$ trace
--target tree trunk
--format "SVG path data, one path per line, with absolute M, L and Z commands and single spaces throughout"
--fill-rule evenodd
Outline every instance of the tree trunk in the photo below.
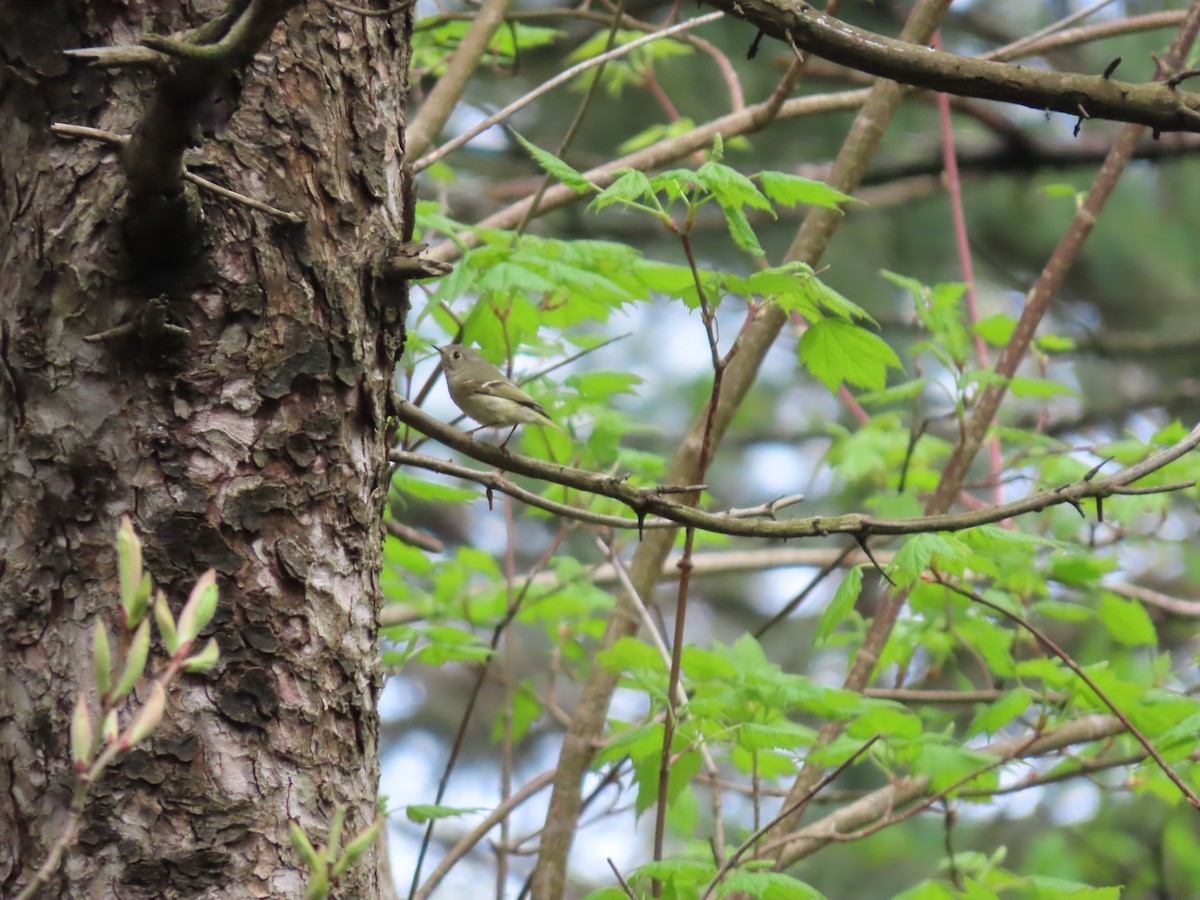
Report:
M 410 14 L 365 19 L 316 2 L 292 9 L 242 71 L 240 98 L 219 138 L 205 140 L 188 156 L 192 169 L 222 185 L 304 217 L 298 225 L 205 191 L 193 196 L 204 215 L 198 246 L 150 260 L 128 253 L 138 222 L 124 221 L 127 182 L 111 146 L 53 136 L 54 121 L 132 132 L 158 76 L 144 70 L 91 68 L 62 56 L 67 48 L 136 43 L 142 33 L 167 34 L 200 25 L 192 4 L 47 2 L 0 5 L 0 210 L 8 226 L 0 246 L 0 653 L 0 895 L 11 896 L 27 883 L 62 829 L 73 785 L 67 732 L 78 690 L 95 693 L 88 659 L 95 621 L 117 622 L 115 539 L 119 516 L 128 514 L 145 542 L 146 566 L 177 612 L 195 578 L 209 567 L 217 570 L 221 604 L 210 627 L 222 650 L 217 671 L 177 681 L 161 724 L 149 740 L 123 755 L 92 790 L 77 843 L 58 866 L 44 897 L 300 897 L 305 872 L 287 837 L 289 816 L 320 842 L 338 803 L 348 805 L 346 833 L 352 835 L 375 817 L 378 774 L 376 702 L 381 680 L 375 641 L 391 377 L 403 340 L 406 287 L 380 276 L 382 256 L 403 239 L 411 199 L 402 164 Z M 377 891 L 374 854 L 350 870 L 336 896 L 370 897 Z M 133 329 L 87 340 L 130 322 Z

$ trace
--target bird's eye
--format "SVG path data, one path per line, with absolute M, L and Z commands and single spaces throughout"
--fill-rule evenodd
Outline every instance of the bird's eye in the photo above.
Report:
M 452 354 L 452 359 L 458 360 L 462 358 L 462 353 L 458 351 L 454 351 Z

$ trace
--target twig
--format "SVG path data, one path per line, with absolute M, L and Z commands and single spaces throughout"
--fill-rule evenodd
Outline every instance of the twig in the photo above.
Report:
M 787 99 L 792 78 L 799 74 L 801 67 L 795 63 L 768 100 L 699 125 L 685 134 L 669 138 L 583 173 L 588 180 L 602 188 L 612 184 L 614 173 L 625 168 L 645 170 L 668 164 L 711 145 L 715 134 L 725 138 L 754 132 L 770 121 L 826 113 L 852 110 L 861 106 L 870 94 L 870 89 Z M 1183 12 L 1171 11 L 1138 16 L 1122 21 L 1079 27 L 1053 35 L 1010 55 L 1003 48 L 983 55 L 981 59 L 1008 60 L 1114 36 L 1177 26 L 1182 21 Z M 527 197 L 491 215 L 477 225 L 481 228 L 513 228 L 526 214 L 533 203 Z M 439 260 L 452 261 L 479 241 L 472 233 L 441 242 L 432 248 L 431 255 Z M 558 185 L 548 191 L 538 204 L 539 215 L 579 201 L 582 196 L 569 187 Z
M 1053 110 L 1077 116 L 1080 96 L 1086 97 L 1088 116 L 1144 125 L 1160 131 L 1200 131 L 1200 123 L 1193 117 L 1200 95 L 1184 96 L 1163 85 L 1121 82 L 1096 75 L 1067 74 L 1005 64 L 948 53 L 861 29 L 825 15 L 810 5 L 790 6 L 778 0 L 742 4 L 741 0 L 712 0 L 714 5 L 731 13 L 770 35 L 826 59 L 903 84 L 970 97 L 1014 103 L 1038 110 Z
M 620 872 L 610 856 L 606 860 L 625 893 L 632 900 L 638 900 L 637 896 Z
M 976 284 L 965 215 L 951 115 L 949 95 L 939 91 L 936 96 L 940 123 L 946 188 L 950 201 L 955 245 L 965 286 L 965 307 L 968 330 L 971 331 L 977 364 L 982 369 L 988 369 L 991 364 L 986 343 L 976 328 L 979 318 Z M 993 482 L 992 503 L 1000 503 L 1003 499 L 1003 490 L 999 481 L 1002 464 L 1000 440 L 994 436 L 988 444 L 990 469 Z M 935 35 L 933 46 L 940 51 L 940 35 Z M 1101 6 L 1113 1 L 1102 0 Z
M 445 549 L 444 543 L 435 537 L 389 518 L 385 523 L 385 527 L 389 534 L 405 543 L 433 553 L 442 553 Z
M 1161 468 L 1200 445 L 1200 424 L 1179 442 L 1148 457 L 1140 463 L 1109 476 L 1055 490 L 1037 492 L 1019 500 L 965 512 L 900 519 L 885 519 L 862 514 L 775 520 L 759 518 L 750 519 L 708 512 L 659 494 L 655 488 L 637 488 L 614 476 L 599 474 L 505 451 L 476 441 L 436 419 L 406 401 L 398 400 L 398 419 L 481 462 L 519 474 L 611 498 L 622 502 L 641 519 L 654 514 L 680 525 L 727 535 L 768 538 L 792 538 L 845 534 L 867 536 L 911 534 L 935 531 L 958 531 L 1067 503 L 1075 503 L 1086 498 L 1105 497 L 1131 490 L 1154 492 L 1179 489 L 1188 485 L 1182 482 L 1162 487 L 1130 488 L 1129 484 Z M 392 452 L 393 460 L 420 463 L 434 469 L 433 463 L 400 452 Z
M 387 17 L 413 6 L 416 0 L 403 0 L 385 9 L 374 9 L 367 7 L 360 7 L 344 3 L 339 0 L 326 0 L 334 7 L 342 11 L 364 17 L 373 18 Z
M 668 684 L 668 703 L 660 762 L 654 843 L 654 861 L 662 860 L 667 812 L 672 741 L 677 723 L 677 710 L 675 692 L 679 685 L 685 629 L 696 529 L 690 526 L 685 530 L 684 547 L 678 566 L 680 572 L 675 615 L 675 624 Z M 699 302 L 713 370 L 713 379 L 699 455 L 695 470 L 697 479 L 704 478 L 714 453 L 715 416 L 720 402 L 724 372 L 737 349 L 736 341 L 727 355 L 722 355 L 719 348 L 716 319 L 706 291 L 691 241 L 690 233 L 695 219 L 695 207 L 689 207 L 685 223 L 680 235 L 681 243 L 691 271 Z M 651 891 L 656 898 L 661 894 L 661 881 L 654 879 Z M 698 490 L 691 501 L 698 504 L 700 495 Z
M 775 625 L 790 616 L 795 609 L 799 607 L 815 588 L 839 567 L 845 565 L 850 556 L 858 549 L 857 544 L 849 544 L 833 558 L 823 565 L 821 569 L 805 586 L 801 591 L 786 604 L 770 619 L 753 632 L 754 638 L 760 638 Z
M 602 64 L 594 74 L 559 145 L 555 155 L 560 159 L 565 159 L 598 90 L 602 82 L 604 72 L 607 64 Z M 545 193 L 556 181 L 556 177 L 547 171 L 532 197 L 531 202 L 515 230 L 517 236 L 522 235 L 537 213 L 541 200 Z M 627 0 L 620 0 L 609 26 L 604 53 L 612 50 L 616 40 L 620 23 L 624 17 Z
M 753 832 L 721 866 L 700 895 L 699 900 L 708 900 L 724 878 L 753 846 L 777 824 L 809 801 L 863 755 L 881 737 L 877 734 L 869 739 L 841 764 L 829 772 L 804 796 L 791 805 L 786 806 L 771 820 Z
M 503 818 L 553 782 L 555 772 L 551 768 L 527 782 L 494 808 L 473 828 L 448 849 L 428 878 L 412 896 L 413 900 L 426 900 L 458 861 L 468 854 Z
M 489 128 L 503 121 L 541 96 L 573 78 L 580 73 L 629 53 L 641 46 L 722 18 L 724 13 L 714 12 L 678 24 L 635 40 L 568 68 L 476 125 L 434 150 L 423 155 L 413 163 L 414 172 L 419 172 L 465 144 Z
M 786 838 L 780 849 L 779 866 L 789 866 L 810 855 L 837 837 L 846 835 L 886 816 L 895 808 L 924 795 L 929 786 L 929 778 L 923 777 L 892 780 L 889 784 L 837 809 Z M 1028 735 L 1002 739 L 982 748 L 984 752 L 1008 759 L 1013 758 L 1014 750 L 1024 747 L 1025 755 L 1042 755 L 1074 744 L 1106 739 L 1120 733 L 1121 724 L 1114 716 L 1092 715 L 1069 722 L 1030 740 Z
M 1173 615 L 1184 617 L 1200 617 L 1200 601 L 1188 600 L 1172 597 L 1155 590 L 1129 583 L 1119 582 L 1102 585 L 1104 588 L 1120 595 L 1163 610 Z
M 1080 678 L 1121 722 L 1133 737 L 1141 744 L 1163 772 L 1176 786 L 1193 807 L 1200 809 L 1200 799 L 1164 759 L 1153 745 L 1120 708 L 1115 704 L 1077 662 L 1043 632 L 1019 615 L 983 597 L 974 591 L 956 584 L 935 571 L 931 580 L 972 601 L 987 607 L 1000 614 L 1031 634 Z
M 467 729 L 488 672 L 491 660 L 507 627 L 515 618 L 532 584 L 531 572 L 517 596 L 511 600 L 502 618 L 494 627 L 490 643 L 491 654 L 477 666 L 477 675 L 469 696 L 437 788 L 434 803 L 441 803 L 448 785 L 449 780 L 465 742 Z M 410 888 L 410 898 L 415 896 L 420 880 L 421 867 L 433 837 L 433 832 L 437 819 L 431 818 L 427 825 L 413 871 L 413 876 Z M 564 535 L 561 529 L 543 555 L 542 564 L 548 561 L 556 551 Z

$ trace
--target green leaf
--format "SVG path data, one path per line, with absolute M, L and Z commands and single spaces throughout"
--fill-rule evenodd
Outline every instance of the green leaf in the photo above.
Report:
M 732 237 L 739 247 L 757 258 L 765 257 L 765 253 L 741 206 L 723 203 L 718 201 L 723 212 Z
M 569 386 L 575 388 L 583 397 L 606 402 L 613 394 L 628 393 L 636 393 L 635 387 L 644 382 L 641 377 L 631 373 L 624 372 L 595 370 L 570 376 L 564 382 Z
M 583 900 L 628 900 L 628 895 L 623 888 L 610 886 L 606 886 L 590 892 L 584 896 Z
M 686 116 L 668 123 L 657 123 L 646 128 L 621 143 L 617 149 L 618 154 L 625 155 L 638 151 L 661 141 L 677 137 L 690 131 L 695 127 L 694 121 Z
M 406 807 L 406 815 L 409 820 L 418 824 L 422 824 L 428 821 L 474 814 L 486 811 L 481 807 L 460 808 L 430 804 L 414 804 Z
M 1075 341 L 1069 337 L 1052 334 L 1046 334 L 1035 339 L 1035 346 L 1040 350 L 1047 353 L 1068 352 L 1074 350 L 1077 346 Z
M 748 750 L 768 750 L 775 749 L 794 750 L 815 744 L 816 736 L 813 730 L 783 719 L 774 724 L 743 723 L 739 729 L 737 737 L 738 745 Z
M 417 655 L 421 662 L 431 666 L 438 666 L 447 662 L 480 661 L 487 659 L 492 653 L 490 646 L 472 632 L 450 626 L 428 626 L 420 631 L 421 635 L 430 642 L 420 648 Z
M 511 739 L 518 743 L 527 733 L 532 724 L 540 718 L 542 710 L 536 691 L 526 683 L 522 683 L 512 694 Z M 503 709 L 497 711 L 491 735 L 493 742 L 499 742 L 503 739 L 505 714 Z
M 599 211 L 613 204 L 627 205 L 636 203 L 653 202 L 655 193 L 648 178 L 643 172 L 633 169 L 624 169 L 614 173 L 617 178 L 590 203 L 589 210 Z
M 1131 646 L 1144 645 L 1157 646 L 1157 634 L 1154 624 L 1141 604 L 1111 592 L 1106 591 L 1101 593 L 1099 606 L 1097 610 L 1098 617 L 1112 638 L 1120 643 Z
M 882 406 L 911 401 L 922 394 L 930 383 L 930 379 L 922 376 L 879 391 L 864 393 L 857 398 L 861 404 L 868 405 Z
M 931 880 L 925 880 L 893 896 L 891 900 L 955 900 L 959 895 L 948 887 L 939 882 Z
M 1023 713 L 1030 705 L 1031 695 L 1025 688 L 1019 687 L 1004 695 L 980 711 L 967 729 L 966 736 L 972 737 L 978 734 L 995 734 Z
M 416 477 L 398 469 L 394 475 L 392 483 L 395 488 L 419 499 L 439 503 L 458 503 L 478 499 L 479 495 L 475 489 L 464 489 Z
M 992 755 L 958 746 L 928 742 L 914 745 L 913 773 L 927 775 L 930 779 L 930 791 L 937 793 L 958 784 L 957 791 L 976 781 L 995 784 L 998 776 L 994 768 L 969 781 L 963 782 L 969 776 L 995 763 L 997 758 Z
M 718 163 L 724 158 L 724 142 L 721 134 L 718 131 L 713 138 L 713 142 L 709 157 L 712 162 Z
M 1121 900 L 1122 891 L 1121 887 L 1095 887 L 1082 883 L 1054 877 L 1035 875 L 1027 878 L 1021 895 L 1032 900 Z
M 774 214 L 772 205 L 748 177 L 734 169 L 711 160 L 700 167 L 695 176 L 697 181 L 705 187 L 721 205 L 740 208 L 747 206 Z
M 687 644 L 683 649 L 681 659 L 682 669 L 690 684 L 699 686 L 705 682 L 735 678 L 738 674 L 738 669 L 721 653 Z
M 847 571 L 836 591 L 833 599 L 821 614 L 814 637 L 814 643 L 819 645 L 825 641 L 852 610 L 861 590 L 863 577 L 862 566 L 854 566 Z
M 734 894 L 741 894 L 761 900 L 824 900 L 824 895 L 809 885 L 783 873 L 767 872 L 754 872 L 742 870 L 728 874 L 718 887 L 716 895 L 721 898 Z
M 634 777 L 639 788 L 634 810 L 637 816 L 654 805 L 657 799 L 661 761 L 661 743 L 658 752 L 648 753 L 634 760 Z M 689 783 L 699 769 L 701 761 L 699 751 L 691 751 L 682 754 L 672 761 L 668 778 L 667 796 L 669 801 L 673 801 Z M 676 752 L 683 747 L 673 745 L 672 751 Z M 661 730 L 658 735 L 661 742 L 662 735 Z
M 959 571 L 974 558 L 975 554 L 965 543 L 956 536 L 944 532 L 913 535 L 906 539 L 889 568 L 889 574 L 900 587 L 910 587 L 935 561 L 941 569 L 952 572 Z
M 1014 317 L 1004 313 L 999 313 L 978 322 L 975 326 L 976 333 L 990 345 L 1000 347 L 1004 346 L 1009 342 L 1016 327 L 1017 321 Z
M 876 734 L 898 739 L 911 740 L 921 737 L 922 731 L 922 724 L 919 716 L 897 703 L 876 700 L 870 702 L 865 713 L 853 721 L 847 728 L 847 734 L 858 739 L 865 740 Z
M 1059 621 L 1072 622 L 1080 622 L 1092 620 L 1094 612 L 1089 608 L 1081 604 L 1055 599 L 1045 599 L 1032 604 L 1031 611 L 1047 618 Z
M 855 202 L 854 198 L 833 188 L 826 183 L 777 171 L 763 171 L 759 176 L 764 194 L 776 203 L 792 207 L 799 203 L 837 209 L 844 203 Z
M 597 654 L 597 660 L 610 671 L 618 672 L 642 669 L 666 675 L 666 666 L 658 650 L 647 643 L 631 637 L 623 637 L 607 649 Z
M 636 275 L 648 289 L 675 298 L 694 286 L 694 277 L 689 267 L 650 260 L 646 260 L 637 267 Z
M 892 349 L 878 336 L 848 322 L 832 319 L 823 319 L 812 324 L 801 337 L 798 348 L 799 361 L 833 393 L 843 382 L 875 390 L 885 387 L 888 367 L 901 368 L 900 361 Z
M 1078 587 L 1088 587 L 1097 583 L 1101 577 L 1117 568 L 1117 561 L 1111 558 L 1097 556 L 1088 552 L 1066 552 L 1057 553 L 1050 557 L 1048 567 L 1048 577 L 1063 584 Z
M 1074 388 L 1046 379 L 1013 377 L 1009 383 L 1009 389 L 1015 396 L 1025 398 L 1029 397 L 1047 399 L 1057 396 L 1078 396 L 1078 392 Z

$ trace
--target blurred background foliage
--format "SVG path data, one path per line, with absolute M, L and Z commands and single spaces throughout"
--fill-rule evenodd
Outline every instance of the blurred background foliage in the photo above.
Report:
M 384 585 L 391 603 L 384 789 L 393 805 L 430 803 L 487 644 L 524 574 L 546 557 L 564 587 L 524 604 L 492 665 L 444 803 L 457 807 L 490 807 L 497 799 L 497 722 L 524 721 L 513 764 L 517 782 L 555 765 L 562 722 L 609 610 L 615 585 L 589 569 L 606 561 L 589 528 L 567 530 L 536 509 L 487 502 L 478 487 L 404 468 L 390 493 L 393 518 L 441 542 L 437 553 L 389 538 Z M 784 330 L 706 477 L 710 508 L 753 506 L 793 492 L 807 495 L 796 516 L 861 511 L 916 515 L 957 435 L 952 374 L 922 347 L 932 339 L 904 279 L 929 287 L 960 282 L 936 108 L 929 94 L 913 92 L 898 112 L 818 272 L 823 283 L 868 312 L 905 367 L 888 375 L 892 387 L 928 375 L 928 388 L 899 400 L 866 401 L 867 424 L 796 362 L 797 332 Z M 1026 361 L 1021 374 L 1062 387 L 1010 395 L 1002 408 L 1006 500 L 1082 476 L 1109 447 L 1129 449 L 1195 423 L 1198 409 L 1200 162 L 1195 134 L 1145 138 L 1038 333 L 1056 337 Z M 581 253 L 629 297 L 563 296 L 559 313 L 517 279 L 507 289 L 496 267 L 510 243 L 499 235 L 493 262 L 414 288 L 409 350 L 397 378 L 402 393 L 414 398 L 434 373 L 431 346 L 455 338 L 456 318 L 498 363 L 515 350 L 515 373 L 531 373 L 611 338 L 625 335 L 527 387 L 574 432 L 570 441 L 529 428 L 511 444 L 520 451 L 656 481 L 712 388 L 712 369 L 700 314 L 659 291 L 636 296 L 640 260 L 686 267 L 679 239 L 652 217 L 618 206 L 589 212 L 587 198 L 533 220 L 527 233 L 550 241 L 609 241 L 631 249 Z M 1127 898 L 1191 896 L 1200 880 L 1197 814 L 1146 767 L 1116 767 L 1026 790 L 954 801 L 955 825 L 940 807 L 860 841 L 828 845 L 794 873 L 829 897 L 944 896 L 922 882 L 946 878 L 949 845 L 959 871 L 985 880 L 992 869 L 1124 887 Z M 1037 556 L 1028 597 L 1078 601 L 1079 616 L 1047 606 L 1043 626 L 1082 664 L 1106 662 L 1117 679 L 1188 693 L 1196 686 L 1194 620 L 1146 606 L 1150 641 L 1129 642 L 1117 613 L 1097 613 L 1100 579 L 1115 579 L 1194 601 L 1200 594 L 1194 490 L 1171 498 L 1122 498 L 1106 503 L 1109 526 L 1062 506 L 1019 522 L 1024 531 L 1069 543 Z M 1070 117 L 980 101 L 963 101 L 952 113 L 982 319 L 1015 317 L 1120 125 Z M 654 139 L 729 112 L 732 97 L 710 54 L 679 42 L 663 42 L 607 68 L 565 161 L 580 172 Z M 461 130 L 605 45 L 610 8 L 600 3 L 569 10 L 518 0 L 443 137 Z M 437 241 L 455 230 L 435 214 L 469 226 L 536 188 L 544 173 L 510 134 L 494 128 L 421 175 L 424 240 Z M 686 638 L 697 646 L 730 645 L 761 627 L 814 578 L 821 566 L 792 564 L 694 578 Z M 761 637 L 772 664 L 835 687 L 882 588 L 868 567 L 862 596 L 833 639 L 813 645 L 819 616 L 841 578 L 822 581 L 793 615 Z M 822 180 L 845 135 L 853 111 L 779 120 L 758 133 L 725 140 L 723 163 L 747 174 L 773 170 Z M 985 650 L 958 634 L 940 657 L 932 641 L 952 627 L 909 611 L 894 640 L 911 642 L 909 659 L 885 669 L 879 685 L 1011 687 Z M 647 859 L 648 811 L 632 826 L 635 788 L 627 774 L 589 809 L 574 855 L 575 896 L 611 881 L 606 855 L 626 871 Z M 940 34 L 945 49 L 973 55 L 1015 40 L 1090 4 L 1058 0 L 957 1 Z M 1056 50 L 1021 64 L 1097 74 L 1120 56 L 1119 79 L 1147 81 L 1173 30 L 1159 29 Z M 793 57 L 792 50 L 768 39 L 747 62 L 753 28 L 728 17 L 695 31 L 733 62 L 747 104 L 766 98 Z M 414 67 L 417 107 L 475 7 L 417 4 Z M 581 102 L 585 79 L 523 108 L 508 124 L 533 144 L 554 153 Z M 748 277 L 758 264 L 733 241 L 721 209 L 710 203 L 698 213 L 693 240 L 701 267 Z M 807 208 L 748 213 L 769 265 L 779 265 Z M 838 14 L 864 28 L 895 35 L 908 7 L 902 2 L 847 2 Z M 439 896 L 479 896 L 479 878 L 495 879 L 491 854 L 482 848 L 446 880 Z M 824 94 L 869 84 L 858 74 L 815 60 L 797 93 Z M 985 703 L 920 707 L 924 732 L 961 732 Z M 823 793 L 810 817 L 879 782 L 881 772 L 864 764 Z M 393 866 L 402 882 L 411 872 L 422 828 L 392 827 Z M 717 312 L 722 349 L 728 349 L 746 316 L 746 300 L 728 295 Z M 1112 2 L 1087 24 L 1183 7 L 1181 2 Z M 631 1 L 627 13 L 649 24 L 696 13 L 693 6 Z M 676 849 L 708 833 L 709 802 L 701 798 L 692 817 L 679 813 Z M 700 534 L 699 554 L 762 551 L 770 545 Z M 627 723 L 645 716 L 647 698 L 623 687 L 610 715 Z M 530 301 L 503 319 L 481 285 L 488 276 L 499 296 L 520 293 Z M 514 836 L 539 826 L 545 799 L 513 817 Z M 452 817 L 435 832 L 434 855 L 468 827 Z M 425 405 L 447 421 L 457 414 L 436 382 Z M 509 896 L 517 896 L 531 862 L 519 855 L 511 862 Z M 748 822 L 750 799 L 731 793 L 725 814 Z M 656 599 L 669 631 L 675 587 L 665 583 Z M 627 560 L 637 531 L 602 538 Z M 980 457 L 970 490 L 988 500 L 986 460 Z M 1115 742 L 1077 748 L 1081 758 L 1135 747 Z M 1030 771 L 1014 764 L 999 781 L 1013 785 Z M 1036 645 L 1013 638 L 1014 654 L 1037 657 Z M 910 434 L 924 424 L 925 433 L 906 467 Z M 1067 896 L 1025 885 L 1011 896 Z M 883 562 L 902 542 L 873 543 Z M 541 486 L 545 495 L 572 503 L 563 488 Z M 765 816 L 779 808 L 778 796 L 762 799 Z M 544 703 L 550 676 L 559 710 Z M 842 548 L 832 537 L 805 548 Z M 819 716 L 793 717 L 815 729 Z

